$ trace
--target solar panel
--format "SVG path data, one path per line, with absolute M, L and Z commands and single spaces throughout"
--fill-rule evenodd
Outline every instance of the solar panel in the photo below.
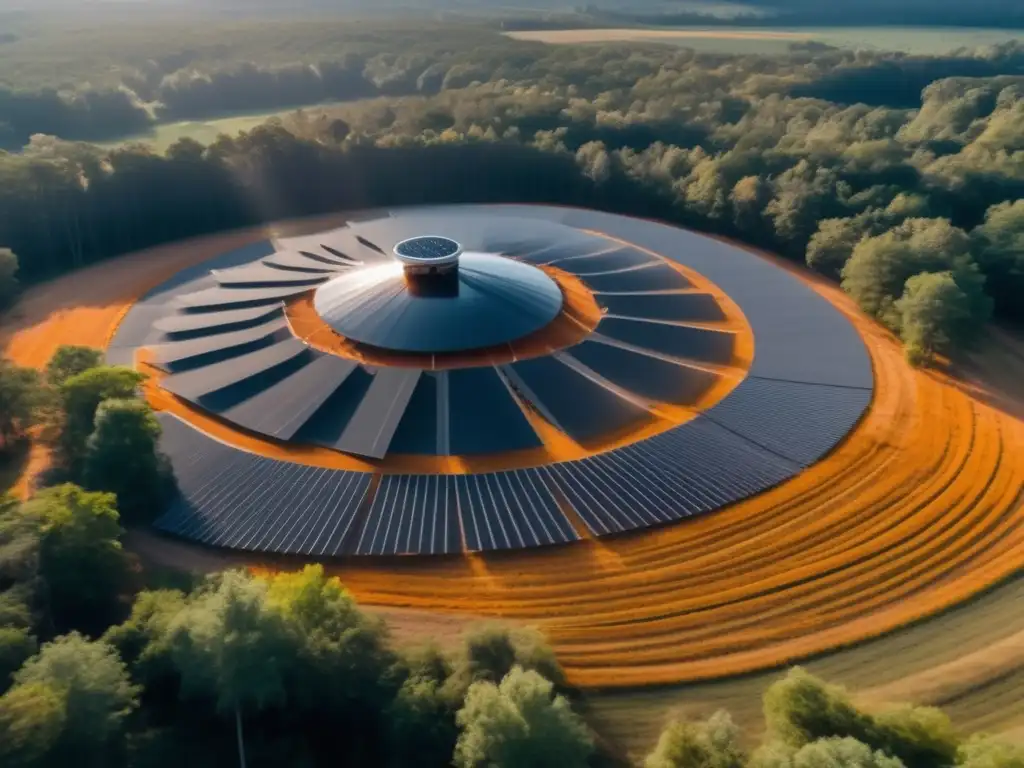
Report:
M 650 401 L 683 405 L 691 405 L 712 386 L 717 382 L 718 378 L 715 374 L 677 364 L 629 350 L 592 341 L 586 341 L 571 349 L 570 355 L 613 383 Z
M 331 273 L 309 273 L 280 269 L 260 263 L 226 270 L 216 270 L 212 271 L 214 278 L 221 287 L 249 288 L 262 288 L 292 286 L 305 286 L 312 287 L 329 279 Z
M 290 377 L 314 360 L 318 354 L 309 349 L 305 354 L 298 354 L 264 370 L 258 372 L 217 391 L 202 396 L 195 403 L 204 409 L 222 415 L 260 394 L 268 389 L 272 389 L 283 380 Z
M 874 379 L 864 344 L 848 321 L 815 292 L 778 268 L 734 247 L 664 226 L 611 215 L 524 207 L 444 207 L 357 224 L 357 228 L 281 240 L 285 248 L 248 267 L 261 253 L 229 254 L 160 286 L 136 305 L 110 345 L 114 353 L 129 353 L 162 331 L 175 341 L 157 346 L 157 357 L 174 371 L 163 380 L 169 390 L 251 431 L 278 439 L 319 444 L 375 458 L 392 453 L 478 455 L 542 447 L 508 384 L 540 415 L 583 443 L 650 417 L 640 401 L 690 404 L 715 382 L 715 375 L 670 359 L 726 364 L 732 360 L 734 334 L 684 325 L 720 322 L 724 315 L 712 295 L 695 292 L 682 274 L 665 264 L 635 269 L 650 258 L 644 248 L 678 259 L 716 283 L 743 310 L 755 334 L 755 358 L 748 378 L 711 411 L 665 433 L 585 459 L 516 470 L 466 475 L 383 475 L 338 471 L 252 455 L 216 441 L 164 414 L 162 445 L 169 454 L 183 494 L 157 523 L 162 530 L 215 546 L 316 556 L 430 554 L 552 545 L 578 538 L 568 514 L 600 536 L 679 520 L 757 494 L 792 476 L 834 448 L 869 406 Z M 350 360 L 314 352 L 297 340 L 263 332 L 281 317 L 281 300 L 336 272 L 348 282 L 367 266 L 387 270 L 395 242 L 433 230 L 466 246 L 460 290 L 476 291 L 486 306 L 510 302 L 538 313 L 547 305 L 529 290 L 522 297 L 504 280 L 472 268 L 473 253 L 489 246 L 537 264 L 555 261 L 593 288 L 606 313 L 594 335 L 556 357 L 441 372 L 366 368 Z M 477 331 L 464 315 L 450 322 L 430 304 L 421 314 L 394 311 L 399 289 L 371 294 L 361 309 L 365 322 L 387 336 L 401 324 L 428 327 L 462 344 Z M 638 243 L 635 249 L 560 226 L 559 219 Z M 274 288 L 206 288 L 215 277 L 233 285 L 290 284 Z M 209 275 L 208 266 L 239 267 Z
M 267 306 L 197 314 L 189 313 L 180 313 L 158 319 L 153 324 L 154 328 L 178 339 L 215 332 L 219 333 L 251 327 L 281 313 L 282 309 L 281 303 Z
M 261 324 L 240 330 L 230 332 L 156 345 L 150 347 L 153 362 L 162 365 L 177 363 L 218 353 L 224 356 L 230 355 L 234 351 L 246 351 L 256 345 L 269 343 L 276 336 L 287 329 L 287 322 L 283 317 L 277 316 Z
M 162 388 L 193 402 L 198 401 L 201 397 L 242 381 L 308 352 L 308 348 L 299 340 L 292 338 L 204 367 L 168 376 L 161 381 Z
M 438 416 L 437 399 L 438 381 L 435 375 L 424 373 L 419 379 L 392 439 L 389 449 L 390 453 L 432 455 L 438 453 Z
M 865 389 L 748 378 L 724 400 L 705 415 L 713 421 L 774 453 L 806 466 L 815 463 L 831 450 L 856 424 L 870 403 L 871 391 Z
M 381 480 L 355 552 L 359 554 L 443 554 L 461 552 L 461 539 L 458 517 L 458 506 L 452 477 L 441 475 L 385 475 Z
M 163 430 L 161 447 L 170 457 L 175 467 L 179 490 L 179 497 L 155 523 L 158 529 L 208 544 L 260 551 L 321 555 L 338 555 L 370 485 L 371 474 L 303 466 L 256 456 L 215 441 L 167 414 L 159 414 Z
M 675 290 L 691 287 L 690 282 L 675 269 L 663 263 L 656 263 L 652 266 L 620 272 L 591 275 L 583 277 L 584 282 L 594 291 L 605 293 L 610 292 L 623 293 Z
M 417 236 L 403 241 L 394 246 L 394 253 L 402 258 L 420 262 L 431 262 L 445 260 L 459 253 L 461 249 L 459 243 L 448 238 L 433 236 Z
M 603 535 L 646 527 L 716 508 L 765 490 L 795 474 L 799 467 L 749 442 L 702 417 L 698 418 L 673 430 L 591 459 L 551 466 L 548 470 L 554 483 L 594 534 Z
M 603 318 L 598 326 L 597 331 L 601 336 L 664 355 L 679 358 L 729 365 L 732 359 L 735 342 L 734 333 L 678 325 L 613 318 Z
M 333 447 L 340 438 L 345 428 L 374 381 L 374 377 L 364 367 L 357 367 L 349 375 L 295 434 L 293 438 L 296 442 L 317 444 L 326 447 Z
M 274 254 L 262 260 L 262 263 L 280 270 L 291 270 L 299 273 L 320 274 L 330 274 L 343 270 L 350 263 L 299 252 L 282 251 Z
M 448 373 L 449 399 L 449 439 L 450 453 L 454 455 L 473 455 L 540 447 L 541 442 L 494 367 L 453 369 Z
M 665 225 L 597 212 L 573 210 L 564 219 L 571 225 L 601 230 L 678 261 L 700 273 L 718 286 L 740 307 L 754 332 L 756 349 L 751 375 L 767 378 L 867 388 L 874 386 L 871 365 L 864 343 L 848 320 L 827 301 L 793 275 L 767 260 L 738 247 L 701 235 Z
M 383 458 L 420 378 L 422 372 L 414 369 L 382 368 L 377 370 L 372 383 L 335 445 L 337 450 L 372 458 Z
M 611 390 L 572 369 L 555 358 L 545 357 L 515 363 L 501 367 L 521 395 L 546 418 L 562 431 L 578 442 L 584 442 L 600 435 L 615 432 L 649 417 L 647 410 L 620 396 Z
M 282 440 L 290 440 L 301 427 L 358 366 L 354 361 L 329 355 L 319 355 L 295 371 L 229 408 L 218 413 L 244 428 Z
M 607 309 L 607 313 L 612 316 L 653 320 L 688 322 L 712 322 L 725 320 L 725 314 L 713 296 L 703 293 L 664 293 L 666 294 L 632 295 L 598 295 L 597 299 L 601 306 Z
M 657 257 L 634 249 L 624 247 L 602 253 L 597 253 L 593 255 L 572 257 L 554 261 L 553 266 L 575 275 L 585 277 L 651 264 L 660 263 Z
M 210 288 L 181 296 L 178 301 L 190 311 L 201 311 L 235 309 L 277 303 L 281 300 L 311 290 L 307 285 L 264 288 L 245 289 L 218 287 Z
M 330 246 L 321 243 L 321 248 L 332 256 L 337 258 L 341 262 L 347 264 L 358 264 L 362 263 L 359 259 L 355 257 L 342 252 Z

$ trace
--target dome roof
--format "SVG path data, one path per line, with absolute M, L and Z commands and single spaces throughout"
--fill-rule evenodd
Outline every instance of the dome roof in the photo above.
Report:
M 555 319 L 562 307 L 563 295 L 556 282 L 539 268 L 503 256 L 480 253 L 462 253 L 449 283 L 433 289 L 428 285 L 418 285 L 406 274 L 402 259 L 380 260 L 360 265 L 321 285 L 314 294 L 314 306 L 321 318 L 336 332 L 353 341 L 388 350 L 423 353 L 443 353 L 491 347 L 520 338 L 540 329 Z

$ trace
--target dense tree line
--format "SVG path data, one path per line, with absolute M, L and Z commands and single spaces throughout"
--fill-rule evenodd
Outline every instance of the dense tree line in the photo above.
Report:
M 134 592 L 131 561 L 118 544 L 121 532 L 112 496 L 61 484 L 20 505 L 7 499 L 0 514 L 0 763 L 21 768 L 78 765 L 96 768 L 242 764 L 252 766 L 475 766 L 583 768 L 597 754 L 594 735 L 573 707 L 558 663 L 536 632 L 486 626 L 468 635 L 460 648 L 444 653 L 431 646 L 402 652 L 393 648 L 384 625 L 361 611 L 337 581 L 312 565 L 299 573 L 258 577 L 239 571 L 217 574 L 184 591 L 167 588 Z M 69 597 L 85 603 L 71 610 Z
M 628 88 L 640 78 L 656 78 L 663 69 L 678 67 L 680 52 L 670 47 L 618 45 L 599 50 L 552 46 L 512 40 L 485 28 L 456 26 L 409 38 L 408 30 L 380 34 L 371 44 L 344 40 L 329 46 L 324 43 L 293 63 L 257 59 L 229 62 L 195 61 L 188 55 L 148 61 L 123 73 L 119 84 L 100 89 L 80 83 L 61 89 L 28 90 L 9 86 L 0 89 L 0 148 L 17 149 L 39 133 L 74 140 L 96 141 L 136 134 L 156 123 L 383 96 L 431 95 L 480 83 L 573 87 L 577 96 L 593 98 L 609 90 Z M 700 69 L 738 68 L 770 77 L 774 90 L 780 94 L 823 99 L 843 104 L 863 103 L 902 108 L 918 107 L 922 90 L 937 80 L 956 77 L 989 77 L 1024 74 L 1024 45 L 1008 44 L 988 50 L 949 56 L 917 56 L 795 47 L 790 56 L 736 56 L 686 53 Z M 740 83 L 726 83 L 730 92 Z
M 526 201 L 574 204 L 657 217 L 739 238 L 803 261 L 841 282 L 863 308 L 904 336 L 910 356 L 919 361 L 968 343 L 988 316 L 1022 319 L 1024 199 L 1024 78 L 1013 76 L 940 79 L 923 90 L 920 109 L 842 104 L 786 94 L 797 78 L 793 58 L 707 57 L 684 51 L 565 48 L 528 63 L 528 82 L 505 79 L 468 85 L 474 74 L 434 95 L 380 98 L 299 112 L 234 138 L 224 136 L 207 148 L 184 139 L 160 155 L 138 144 L 111 150 L 39 136 L 19 155 L 0 155 L 0 242 L 20 257 L 20 280 L 34 281 L 112 255 L 165 241 L 277 218 L 349 208 L 437 202 Z M 802 67 L 824 71 L 832 62 L 807 52 Z M 1000 61 L 1018 61 L 1022 52 L 1007 47 Z
M 339 765 L 435 768 L 591 768 L 632 764 L 652 768 L 1017 768 L 1024 760 L 1020 747 L 981 735 L 964 739 L 938 709 L 903 706 L 867 712 L 855 706 L 846 692 L 796 669 L 767 689 L 763 702 L 766 731 L 759 744 L 742 734 L 724 710 L 703 721 L 670 719 L 650 753 L 636 762 L 608 750 L 577 710 L 576 699 L 544 639 L 534 631 L 487 626 L 468 633 L 457 649 L 395 648 L 383 623 L 361 611 L 339 582 L 316 565 L 299 572 L 260 575 L 233 570 L 208 577 L 189 589 L 160 588 L 136 592 L 130 609 L 105 629 L 53 631 L 7 609 L 0 616 L 0 757 L 6 765 L 33 768 L 68 765 L 153 768 L 184 765 L 313 766 Z M 8 500 L 0 513 L 1 606 L 30 579 L 60 586 L 60 573 L 83 566 L 110 579 L 92 584 L 95 591 L 125 595 L 130 590 L 112 497 L 61 485 L 20 506 Z M 54 536 L 65 543 L 54 554 L 27 559 L 25 551 L 45 552 Z

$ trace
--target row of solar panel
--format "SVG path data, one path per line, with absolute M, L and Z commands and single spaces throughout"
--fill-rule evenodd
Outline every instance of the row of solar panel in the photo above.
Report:
M 534 215 L 554 218 L 569 225 L 603 232 L 682 263 L 698 272 L 722 289 L 741 309 L 755 333 L 755 357 L 750 373 L 757 377 L 871 389 L 873 385 L 873 374 L 865 346 L 850 322 L 825 299 L 785 270 L 767 260 L 717 240 L 669 226 L 622 216 L 578 209 L 539 209 Z M 477 213 L 490 213 L 498 208 L 477 207 Z
M 432 228 L 474 236 L 476 232 L 489 227 L 488 235 L 479 239 L 495 249 L 534 263 L 554 263 L 563 269 L 577 261 L 582 266 L 590 258 L 576 258 L 581 254 L 615 252 L 608 240 L 591 233 L 600 233 L 635 245 L 634 251 L 652 252 L 677 261 L 707 277 L 737 303 L 756 333 L 756 349 L 751 374 L 758 377 L 871 389 L 874 379 L 865 346 L 847 319 L 811 288 L 769 261 L 731 245 L 698 234 L 644 220 L 595 211 L 555 207 L 507 205 L 476 205 L 472 206 L 444 206 L 395 212 L 392 219 L 359 224 L 358 228 L 373 226 L 379 237 L 385 237 L 392 227 L 403 230 L 429 222 Z M 604 293 L 662 292 L 683 287 L 683 277 L 665 265 L 660 268 L 644 268 L 583 279 L 595 290 Z
M 260 551 L 316 555 L 431 554 L 530 547 L 569 542 L 579 537 L 569 518 L 576 517 L 596 537 L 677 520 L 759 492 L 794 474 L 799 467 L 702 418 L 650 440 L 586 460 L 543 467 L 472 475 L 384 475 L 372 491 L 371 474 L 306 466 L 249 454 L 209 438 L 171 416 L 163 415 L 163 446 L 175 468 L 181 496 L 156 524 L 161 530 L 210 545 Z
M 467 455 L 538 447 L 539 441 L 501 377 L 492 368 L 460 369 L 442 375 L 449 380 L 446 390 L 438 390 L 435 375 L 405 368 L 383 369 L 372 375 L 352 361 L 316 352 L 289 334 L 278 308 L 267 317 L 250 309 L 225 313 L 231 323 L 260 323 L 247 328 L 213 336 L 201 336 L 152 347 L 155 361 L 171 373 L 162 383 L 163 388 L 250 430 L 283 440 L 302 439 L 378 459 L 388 452 Z M 622 348 L 594 340 L 584 342 L 559 358 L 538 358 L 503 366 L 502 372 L 527 402 L 567 434 L 580 442 L 638 423 L 649 417 L 644 401 L 692 404 L 715 380 L 715 374 Z M 437 418 L 440 411 L 450 413 L 444 424 Z M 193 325 L 172 325 L 177 329 L 195 330 Z M 443 446 L 438 437 L 447 430 Z

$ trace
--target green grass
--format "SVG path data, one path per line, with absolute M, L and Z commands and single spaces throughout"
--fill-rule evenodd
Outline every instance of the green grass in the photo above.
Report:
M 977 598 L 930 619 L 860 645 L 803 662 L 802 666 L 824 679 L 847 686 L 855 695 L 882 686 L 899 692 L 902 679 L 935 670 L 966 655 L 984 653 L 991 669 L 975 670 L 982 684 L 966 685 L 967 690 L 947 700 L 946 688 L 941 687 L 927 698 L 895 694 L 896 704 L 911 698 L 910 703 L 941 706 L 964 731 L 987 730 L 996 733 L 1024 725 L 1024 672 L 1006 650 L 996 651 L 999 642 L 1024 631 L 1024 613 L 1018 609 L 1024 596 L 1024 578 L 1016 578 Z M 728 709 L 751 742 L 759 738 L 764 726 L 760 700 L 765 689 L 785 672 L 778 669 L 737 678 L 690 685 L 592 693 L 587 695 L 587 717 L 615 747 L 640 757 L 652 748 L 666 719 L 677 713 L 686 717 L 705 718 L 720 708 Z M 942 683 L 955 688 L 958 681 L 949 670 L 940 672 Z
M 290 113 L 295 109 L 226 117 L 204 121 L 184 121 L 155 125 L 149 131 L 101 144 L 101 146 L 114 147 L 135 142 L 150 144 L 157 152 L 162 152 L 178 140 L 187 137 L 206 145 L 213 143 L 219 135 L 224 134 L 232 136 L 251 129 L 273 117 Z
M 822 43 L 839 48 L 893 51 L 924 55 L 944 54 L 962 48 L 976 48 L 1014 41 L 1024 42 L 1024 30 L 1008 30 L 962 28 L 890 27 L 834 27 L 812 28 L 754 27 L 730 26 L 713 28 L 685 27 L 663 27 L 647 30 L 624 28 L 614 32 L 621 32 L 622 39 L 642 43 L 654 42 L 692 48 L 705 52 L 736 54 L 773 54 L 786 52 L 792 43 L 804 41 Z M 593 38 L 600 35 L 601 42 L 607 40 L 608 30 L 581 29 L 577 30 L 549 30 L 512 33 L 517 39 L 581 44 L 599 42 Z

